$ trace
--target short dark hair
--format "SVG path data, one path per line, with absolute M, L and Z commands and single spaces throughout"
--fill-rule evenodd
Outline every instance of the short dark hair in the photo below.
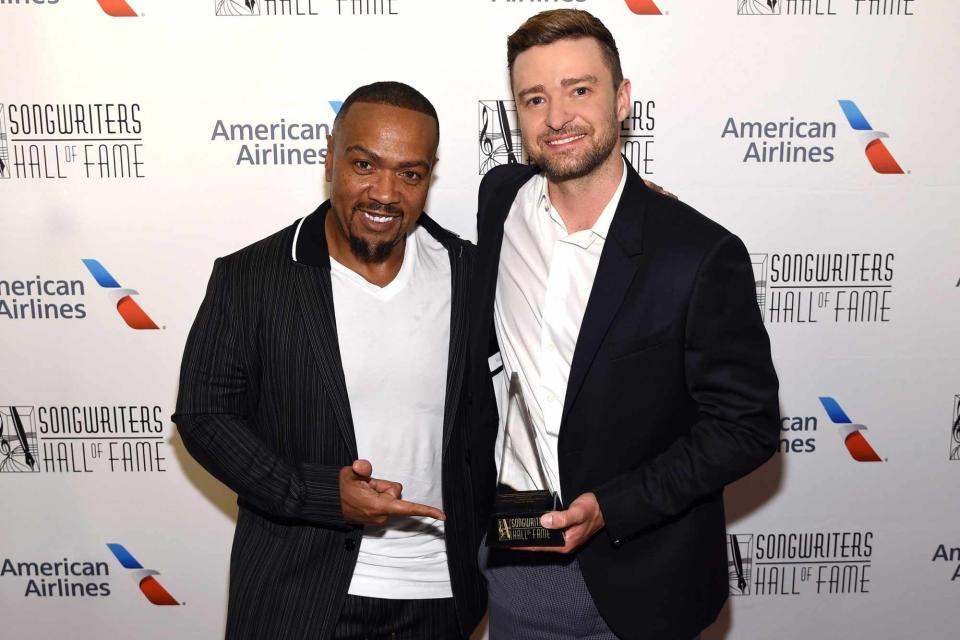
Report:
M 602 22 L 587 11 L 572 9 L 555 9 L 541 12 L 527 19 L 507 40 L 507 51 L 508 69 L 512 78 L 512 71 L 515 60 L 519 54 L 535 46 L 551 44 L 562 39 L 594 38 L 598 43 L 612 74 L 614 89 L 618 88 L 623 79 L 621 64 L 618 49 L 612 35 Z
M 334 129 L 354 103 L 382 104 L 412 110 L 432 117 L 436 123 L 438 137 L 439 139 L 439 120 L 436 110 L 430 101 L 421 93 L 412 87 L 404 83 L 392 81 L 381 81 L 359 87 L 350 94 L 343 103 L 334 120 Z

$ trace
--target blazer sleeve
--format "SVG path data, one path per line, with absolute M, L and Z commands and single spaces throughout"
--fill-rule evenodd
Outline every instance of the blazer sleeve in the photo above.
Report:
M 215 263 L 206 294 L 188 337 L 182 363 L 176 413 L 173 417 L 188 452 L 209 472 L 237 493 L 241 500 L 268 514 L 328 526 L 345 527 L 340 500 L 338 466 L 307 463 L 292 463 L 270 449 L 251 428 L 247 414 L 250 371 L 241 337 L 241 319 L 236 301 L 236 279 L 231 277 L 229 259 L 220 258 Z
M 772 363 L 769 340 L 756 304 L 754 277 L 747 250 L 738 237 L 727 234 L 711 249 L 700 265 L 686 317 L 684 356 L 686 388 L 698 407 L 699 417 L 688 432 L 649 462 L 605 483 L 595 491 L 610 536 L 615 543 L 680 515 L 701 500 L 721 492 L 724 486 L 753 471 L 776 452 L 779 438 L 778 380 Z

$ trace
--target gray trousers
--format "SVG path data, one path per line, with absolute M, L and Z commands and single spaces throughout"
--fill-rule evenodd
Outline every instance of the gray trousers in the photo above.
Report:
M 489 604 L 489 640 L 575 640 L 617 640 L 617 636 L 611 631 L 597 610 L 584 582 L 576 558 L 558 554 L 515 551 L 488 548 L 484 541 L 481 545 L 479 556 L 480 567 L 488 582 Z
M 489 603 L 489 640 L 618 640 L 599 613 L 587 588 L 575 557 L 551 553 L 527 552 L 487 548 L 484 540 L 479 551 L 479 565 L 488 583 Z

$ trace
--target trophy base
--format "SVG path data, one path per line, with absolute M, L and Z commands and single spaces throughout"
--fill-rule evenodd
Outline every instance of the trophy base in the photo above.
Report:
M 488 546 L 505 548 L 514 547 L 562 547 L 565 543 L 563 531 L 544 528 L 540 523 L 540 518 L 544 513 L 562 509 L 558 495 L 554 492 L 539 490 L 537 491 L 505 491 L 497 493 L 486 539 Z

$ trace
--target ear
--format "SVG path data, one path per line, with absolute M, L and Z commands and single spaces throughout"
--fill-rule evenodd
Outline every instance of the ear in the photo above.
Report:
M 629 79 L 624 78 L 617 91 L 616 101 L 617 115 L 617 121 L 622 122 L 630 112 L 631 100 L 631 85 Z
M 329 134 L 326 137 L 327 146 L 324 166 L 325 182 L 331 182 L 333 169 L 334 149 L 335 145 L 333 136 Z

